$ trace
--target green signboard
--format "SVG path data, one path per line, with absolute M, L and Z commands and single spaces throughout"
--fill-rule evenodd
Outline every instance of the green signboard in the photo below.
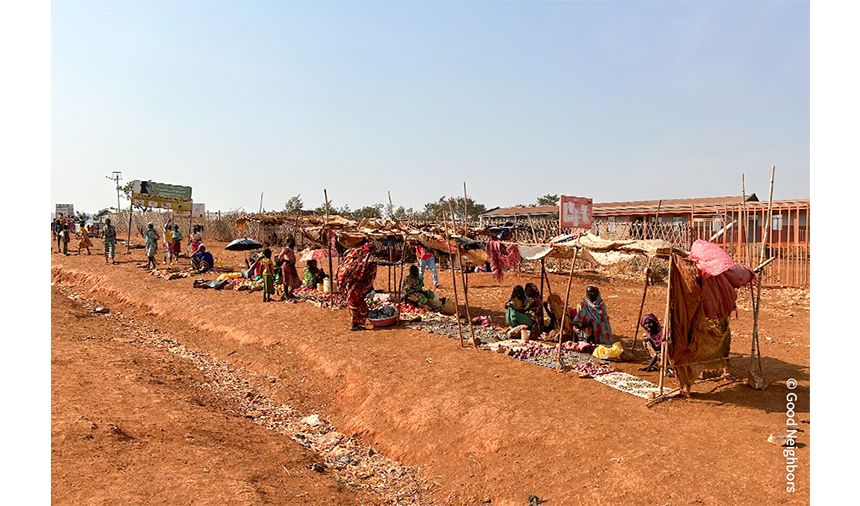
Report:
M 133 180 L 132 204 L 142 207 L 146 207 L 190 211 L 191 209 L 191 202 L 192 188 L 188 186 L 173 185 L 149 181 Z

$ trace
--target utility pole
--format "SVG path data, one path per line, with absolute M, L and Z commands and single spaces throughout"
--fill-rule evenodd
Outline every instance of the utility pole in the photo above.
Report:
M 105 176 L 106 178 L 115 182 L 116 189 L 117 193 L 117 214 L 120 210 L 120 191 L 121 189 L 118 182 L 122 179 L 120 171 L 113 171 L 111 176 Z

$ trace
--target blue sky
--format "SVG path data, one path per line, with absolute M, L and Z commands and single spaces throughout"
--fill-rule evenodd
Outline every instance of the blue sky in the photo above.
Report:
M 489 207 L 531 203 L 546 193 L 586 196 L 601 201 L 740 195 L 743 172 L 747 190 L 766 198 L 771 164 L 777 165 L 775 198 L 810 198 L 810 3 L 799 1 L 316 2 L 226 1 L 112 2 L 71 0 L 51 5 L 51 204 L 68 202 L 89 213 L 116 204 L 116 194 L 106 176 L 119 169 L 125 181 L 139 179 L 193 186 L 194 198 L 211 210 L 258 209 L 262 192 L 264 209 L 280 210 L 289 197 L 300 193 L 307 209 L 321 204 L 325 187 L 334 204 L 356 207 L 385 202 L 389 190 L 395 205 L 418 208 L 444 195 L 461 195 L 464 180 L 473 198 Z

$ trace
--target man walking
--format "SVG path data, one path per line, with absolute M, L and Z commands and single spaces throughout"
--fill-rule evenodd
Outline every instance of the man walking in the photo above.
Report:
M 418 259 L 420 271 L 419 276 L 423 281 L 426 268 L 429 268 L 432 273 L 435 288 L 440 288 L 436 266 L 434 257 L 432 252 L 421 244 L 417 242 L 412 242 L 416 249 L 416 255 Z

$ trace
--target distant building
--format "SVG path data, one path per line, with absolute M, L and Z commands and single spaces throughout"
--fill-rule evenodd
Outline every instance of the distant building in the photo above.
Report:
M 617 239 L 662 239 L 689 248 L 697 238 L 719 244 L 737 260 L 754 266 L 758 263 L 767 216 L 768 202 L 763 202 L 753 193 L 745 198 L 740 196 L 593 203 L 591 232 L 604 238 Z M 772 218 L 766 255 L 775 257 L 773 278 L 766 284 L 788 286 L 808 286 L 808 267 L 810 236 L 810 199 L 805 199 L 773 201 Z M 513 232 L 530 227 L 544 229 L 552 235 L 568 231 L 558 229 L 558 205 L 521 207 L 497 208 L 480 215 L 480 224 L 485 227 L 504 228 Z M 529 241 L 529 232 L 518 236 Z

